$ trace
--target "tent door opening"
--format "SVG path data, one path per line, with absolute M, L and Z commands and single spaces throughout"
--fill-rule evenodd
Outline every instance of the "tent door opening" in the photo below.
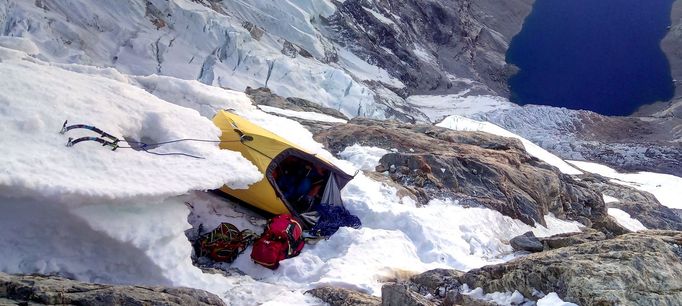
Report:
M 299 215 L 315 211 L 317 207 L 321 202 L 324 189 L 330 176 L 331 171 L 304 159 L 298 157 L 294 155 L 290 155 L 277 163 L 271 174 L 282 198 L 290 207 L 294 211 Z

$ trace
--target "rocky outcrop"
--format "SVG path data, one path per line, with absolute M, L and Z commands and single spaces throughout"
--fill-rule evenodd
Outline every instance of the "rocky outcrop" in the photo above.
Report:
M 356 291 L 342 288 L 330 287 L 322 287 L 309 290 L 306 293 L 316 297 L 322 300 L 332 306 L 377 306 L 381 305 L 381 298 Z
M 350 120 L 344 114 L 337 110 L 323 106 L 305 99 L 291 97 L 285 98 L 276 94 L 272 93 L 270 89 L 265 87 L 254 89 L 248 86 L 244 92 L 249 95 L 255 105 L 264 105 L 295 111 L 315 112 L 328 115 L 339 119 Z
M 471 287 L 481 287 L 487 292 L 519 290 L 526 297 L 532 296 L 534 291 L 555 292 L 565 300 L 583 305 L 677 305 L 682 299 L 682 281 L 679 277 L 682 272 L 682 233 L 650 231 L 623 235 L 612 239 L 585 243 L 530 255 L 499 265 L 488 266 L 470 271 L 459 280 Z
M 393 292 L 389 299 L 403 301 L 407 304 L 422 301 L 428 297 L 429 305 L 489 305 L 487 301 L 475 300 L 465 294 L 463 283 L 469 288 L 482 288 L 486 293 L 499 292 L 513 292 L 517 290 L 523 295 L 526 301 L 535 300 L 543 293 L 555 292 L 565 301 L 585 305 L 678 305 L 682 298 L 682 279 L 678 278 L 682 270 L 682 232 L 664 231 L 646 231 L 622 235 L 615 238 L 584 242 L 518 258 L 502 264 L 487 266 L 466 273 L 453 270 L 433 270 L 413 277 L 408 281 L 384 285 Z M 428 289 L 423 291 L 424 282 L 419 279 L 426 279 Z
M 187 288 L 176 288 L 106 285 L 86 283 L 76 281 L 54 276 L 28 275 L 11 275 L 0 273 L 0 304 L 21 305 L 176 305 L 180 306 L 189 305 L 225 305 L 223 301 L 215 295 L 202 290 Z
M 505 63 L 505 55 L 511 40 L 520 30 L 525 18 L 531 11 L 533 0 L 495 1 L 491 0 L 475 1 L 424 0 L 394 1 L 378 1 L 348 0 L 337 4 L 337 12 L 325 21 L 330 31 L 330 38 L 369 62 L 385 69 L 392 75 L 398 77 L 412 93 L 428 93 L 459 92 L 465 89 L 471 89 L 473 93 L 493 93 L 508 97 L 507 78 L 514 70 Z
M 617 199 L 619 201 L 607 203 L 608 208 L 618 208 L 628 213 L 633 218 L 639 221 L 649 229 L 674 230 L 682 230 L 682 219 L 677 212 L 659 203 L 657 199 L 651 194 L 631 187 L 613 183 L 608 179 L 598 175 L 592 174 L 581 175 L 582 181 L 587 183 L 595 189 L 604 194 Z
M 587 228 L 580 232 L 559 234 L 548 237 L 537 238 L 532 232 L 527 232 L 511 239 L 510 244 L 515 251 L 524 251 L 533 253 L 581 244 L 586 242 L 601 241 L 607 239 L 607 237 L 603 232 L 588 228 Z M 621 235 L 627 233 L 625 232 L 619 232 L 616 234 Z
M 462 204 L 488 207 L 531 225 L 538 223 L 545 224 L 544 215 L 551 213 L 560 218 L 579 221 L 587 225 L 603 222 L 606 217 L 606 208 L 600 195 L 581 182 L 559 172 L 556 168 L 529 155 L 518 140 L 479 132 L 462 132 L 426 125 L 409 125 L 392 122 L 382 122 L 365 119 L 353 119 L 350 123 L 333 127 L 317 134 L 316 139 L 324 144 L 333 152 L 338 152 L 353 144 L 382 147 L 393 151 L 382 157 L 377 171 L 388 171 L 391 179 L 412 191 L 422 204 L 437 198 L 448 198 L 458 200 Z

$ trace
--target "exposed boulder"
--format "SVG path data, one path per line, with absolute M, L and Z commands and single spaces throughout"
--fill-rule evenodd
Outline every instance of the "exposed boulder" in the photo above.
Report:
M 533 296 L 533 291 L 555 292 L 566 301 L 577 303 L 581 305 L 678 305 L 682 298 L 682 248 L 682 232 L 664 231 L 645 231 L 623 235 L 612 239 L 584 243 L 529 255 L 503 264 L 488 266 L 470 271 L 460 278 L 460 282 L 465 283 L 472 287 L 481 287 L 487 292 L 501 292 L 518 290 L 526 297 Z
M 28 275 L 11 275 L 0 273 L 0 304 L 7 300 L 13 304 L 44 305 L 176 305 L 180 306 L 187 305 L 225 305 L 221 299 L 213 294 L 199 289 L 108 285 L 85 283 L 54 276 Z
M 521 235 L 515 237 L 510 240 L 510 244 L 515 251 L 524 251 L 534 253 L 570 246 L 576 245 L 588 242 L 605 240 L 609 237 L 603 232 L 590 228 L 586 228 L 579 232 L 558 234 L 548 237 L 537 238 L 532 232 L 527 232 Z M 616 232 L 615 235 L 621 235 L 629 232 Z
M 331 306 L 376 306 L 381 305 L 381 298 L 356 291 L 342 288 L 330 287 L 322 287 L 309 290 L 306 293 L 310 294 L 326 302 Z
M 382 306 L 434 306 L 438 304 L 417 293 L 409 289 L 407 285 L 402 283 L 390 283 L 382 286 Z
M 422 204 L 437 198 L 448 198 L 459 200 L 460 204 L 484 206 L 493 209 L 531 225 L 536 223 L 545 224 L 544 216 L 549 213 L 563 219 L 576 220 L 589 226 L 603 221 L 608 216 L 601 195 L 591 189 L 585 184 L 559 172 L 556 168 L 528 154 L 518 140 L 479 132 L 463 132 L 427 125 L 412 125 L 356 118 L 344 125 L 338 125 L 317 133 L 316 139 L 324 144 L 333 152 L 338 152 L 356 143 L 369 146 L 376 146 L 393 151 L 383 156 L 380 161 L 380 170 L 388 169 L 391 179 L 412 190 L 422 190 L 414 193 Z
M 539 252 L 544 251 L 544 244 L 530 231 L 515 237 L 510 240 L 510 244 L 514 250 L 518 251 Z
M 548 237 L 541 238 L 539 239 L 543 246 L 545 250 L 549 250 L 554 249 L 576 245 L 589 242 L 597 241 L 601 241 L 607 239 L 607 236 L 602 232 L 587 228 L 583 232 L 559 234 Z M 624 234 L 623 232 L 618 234 Z

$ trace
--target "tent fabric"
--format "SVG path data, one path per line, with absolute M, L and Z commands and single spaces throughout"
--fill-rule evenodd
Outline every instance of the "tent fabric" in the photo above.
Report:
M 213 119 L 214 124 L 222 130 L 220 148 L 239 152 L 254 164 L 265 177 L 261 180 L 251 185 L 246 189 L 233 189 L 224 185 L 220 190 L 246 203 L 266 212 L 277 215 L 286 213 L 290 213 L 300 219 L 298 213 L 287 202 L 278 187 L 273 176 L 273 172 L 279 163 L 290 156 L 305 160 L 330 172 L 330 180 L 337 184 L 338 198 L 333 201 L 340 200 L 340 194 L 338 190 L 342 189 L 353 177 L 326 160 L 309 153 L 295 144 L 233 113 L 221 109 Z
M 331 175 L 327 182 L 326 186 L 325 186 L 321 201 L 321 205 L 342 206 L 343 204 L 340 191 L 334 175 Z

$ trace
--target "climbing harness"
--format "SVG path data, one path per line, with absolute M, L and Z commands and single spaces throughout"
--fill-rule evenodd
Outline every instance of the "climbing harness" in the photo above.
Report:
M 82 124 L 78 124 L 68 125 L 68 119 L 63 124 L 62 128 L 59 133 L 63 135 L 68 132 L 75 129 L 84 129 L 92 131 L 100 135 L 100 137 L 95 137 L 89 136 L 77 138 L 76 139 L 69 137 L 66 146 L 71 147 L 81 142 L 88 141 L 92 141 L 97 142 L 105 146 L 111 147 L 112 152 L 118 149 L 132 149 L 155 155 L 164 156 L 169 156 L 173 155 L 190 157 L 198 159 L 204 159 L 204 157 L 189 154 L 180 152 L 174 152 L 164 153 L 148 151 L 159 146 L 173 143 L 189 141 L 196 142 L 218 143 L 233 142 L 239 142 L 252 141 L 253 137 L 240 133 L 240 139 L 231 141 L 211 140 L 203 139 L 187 138 L 151 143 L 121 139 L 106 132 L 94 126 Z M 120 146 L 119 142 L 125 142 L 130 146 Z

